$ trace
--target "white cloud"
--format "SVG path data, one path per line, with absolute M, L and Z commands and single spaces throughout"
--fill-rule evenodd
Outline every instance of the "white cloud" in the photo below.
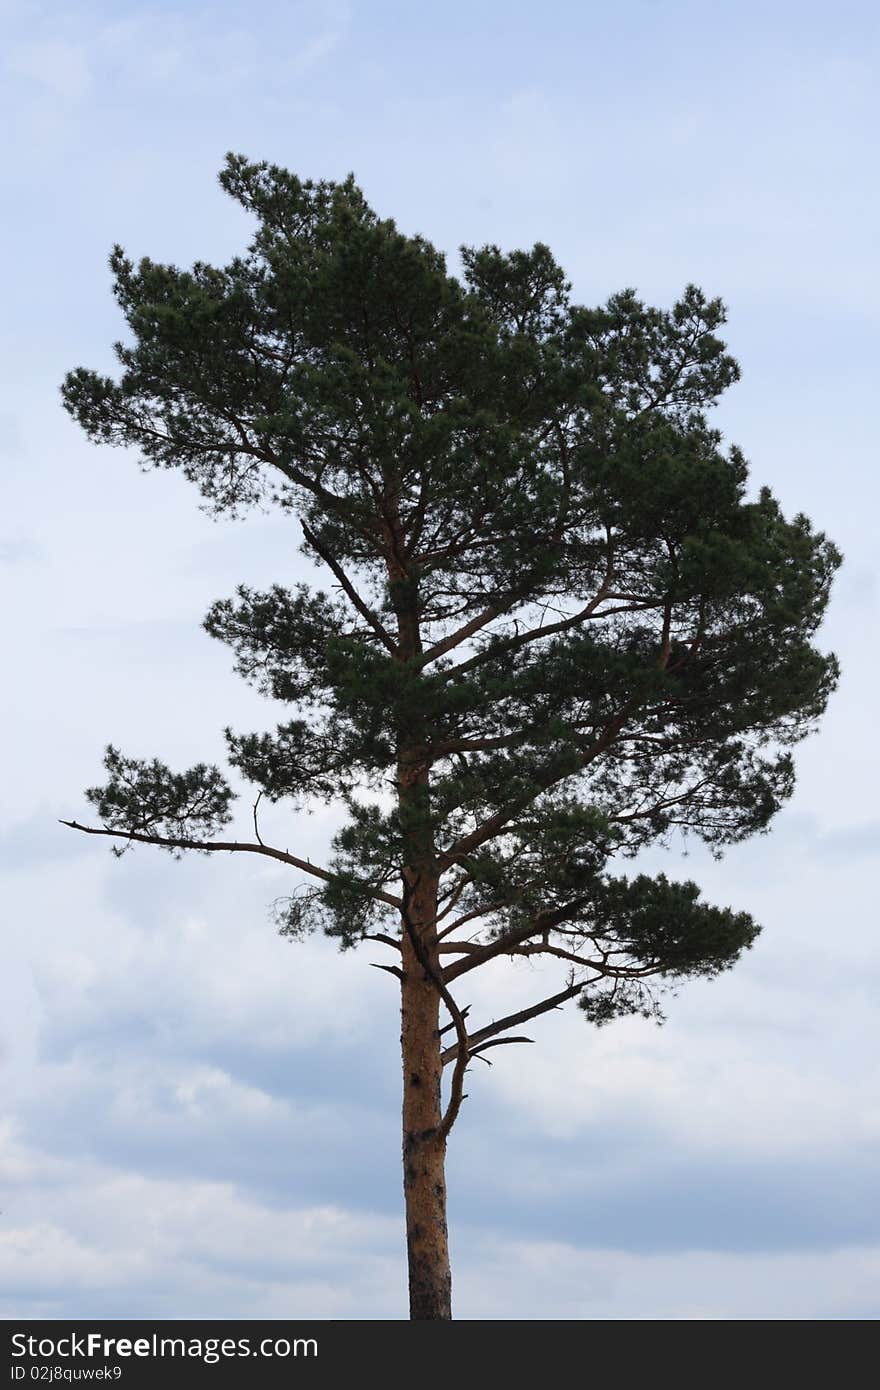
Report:
M 265 1206 L 242 1195 L 233 1184 L 152 1179 L 104 1168 L 68 1164 L 44 1183 L 33 1169 L 30 1187 L 13 1191 L 0 1225 L 0 1312 L 5 1316 L 26 1316 L 35 1297 L 42 1306 L 110 1312 L 117 1316 L 142 1316 L 148 1308 L 155 1314 L 208 1316 L 267 1317 L 388 1316 L 401 1302 L 397 1223 L 387 1218 L 324 1206 L 305 1208 Z
M 880 1248 L 851 1248 L 819 1253 L 739 1255 L 696 1251 L 672 1255 L 640 1256 L 613 1250 L 582 1250 L 564 1243 L 503 1242 L 493 1246 L 458 1279 L 455 1293 L 472 1318 L 532 1317 L 561 1319 L 686 1320 L 755 1320 L 872 1318 L 876 1316 Z M 533 1313 L 527 1313 L 523 1289 L 528 1288 Z
M 551 84 L 524 39 L 501 69 L 462 9 L 439 35 L 417 6 L 394 33 L 336 5 L 268 6 L 247 18 L 135 7 L 108 22 L 97 11 L 14 8 L 7 47 L 17 265 L 3 378 L 17 413 L 0 420 L 0 447 L 18 458 L 5 477 L 10 544 L 32 536 L 41 563 L 19 568 L 3 622 L 12 675 L 4 684 L 4 966 L 0 1061 L 19 1131 L 5 1133 L 0 1172 L 9 1310 L 19 1311 L 24 1272 L 38 1315 L 80 1316 L 87 1310 L 394 1316 L 404 1305 L 399 1207 L 397 1004 L 393 980 L 320 940 L 289 947 L 274 935 L 265 907 L 290 881 L 241 859 L 178 865 L 142 850 L 118 864 L 54 822 L 78 807 L 107 740 L 181 764 L 221 754 L 221 726 L 270 727 L 278 713 L 237 684 L 226 653 L 197 631 L 205 606 L 240 582 L 298 581 L 297 529 L 259 519 L 214 527 L 180 479 L 139 476 L 131 457 L 85 445 L 58 408 L 57 380 L 75 362 L 105 364 L 120 322 L 110 306 L 104 255 L 115 237 L 154 257 L 223 259 L 248 235 L 212 181 L 227 143 L 317 176 L 357 169 L 380 211 L 452 248 L 461 239 L 550 242 L 588 300 L 635 281 L 660 297 L 694 277 L 731 298 L 746 378 L 724 422 L 790 504 L 844 528 L 850 560 L 828 631 L 842 653 L 846 681 L 818 740 L 797 752 L 803 778 L 796 809 L 769 839 L 735 851 L 725 864 L 657 862 L 700 879 L 708 899 L 750 909 L 767 927 L 755 951 L 724 981 L 684 988 L 664 1032 L 633 1022 L 596 1034 L 573 1011 L 530 1024 L 536 1046 L 498 1050 L 493 1069 L 473 1069 L 462 1127 L 453 1135 L 452 1223 L 459 1311 L 472 1316 L 857 1316 L 871 1303 L 877 1252 L 854 1248 L 870 1214 L 847 1211 L 847 1249 L 799 1251 L 810 1210 L 842 1203 L 878 1149 L 878 1099 L 872 1065 L 878 975 L 870 840 L 876 821 L 876 645 L 866 640 L 876 568 L 870 314 L 876 187 L 867 180 L 874 57 L 848 38 L 848 57 L 827 53 L 807 21 L 792 60 L 788 33 L 695 68 L 693 43 L 657 55 L 615 18 L 588 36 L 589 80 L 565 68 L 573 46 L 541 31 L 563 76 Z M 541 1229 L 585 1175 L 651 1205 L 663 1165 L 710 1193 L 726 1163 L 740 1165 L 742 1203 L 702 1233 L 714 1251 L 642 1255 L 634 1223 L 589 1244 L 587 1200 L 576 1209 L 582 1230 L 557 1244 L 509 1239 L 512 1232 Z M 546 976 L 503 964 L 462 994 L 477 1021 L 532 1001 Z M 751 1192 L 775 1193 L 793 1188 L 789 1222 L 757 1219 L 772 1253 L 731 1255 Z M 333 817 L 291 818 L 279 807 L 271 824 L 289 847 L 321 858 Z M 476 65 L 450 101 L 448 56 L 458 25 Z M 670 1224 L 686 1222 L 689 1190 Z
M 262 1205 L 228 1183 L 162 1180 L 105 1168 L 67 1165 L 47 1176 L 34 1169 L 30 1188 L 9 1189 L 0 1235 L 0 1316 L 50 1316 L 75 1306 L 77 1316 L 186 1316 L 390 1318 L 404 1316 L 402 1243 L 397 1219 L 333 1206 Z M 504 1239 L 478 1226 L 453 1227 L 456 1313 L 461 1318 L 685 1320 L 865 1318 L 876 1316 L 880 1248 L 867 1246 L 803 1252 L 739 1254 L 694 1250 L 644 1256 L 612 1248 L 585 1249 L 574 1243 Z

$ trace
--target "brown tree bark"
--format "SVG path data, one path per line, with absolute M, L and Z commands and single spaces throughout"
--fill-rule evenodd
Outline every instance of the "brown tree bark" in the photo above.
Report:
M 446 1216 L 445 1151 L 449 1124 L 444 1125 L 441 1089 L 443 1067 L 439 1016 L 442 988 L 436 924 L 439 879 L 430 815 L 430 769 L 420 717 L 412 711 L 405 727 L 398 728 L 398 801 L 404 853 L 402 926 L 401 1045 L 403 1072 L 403 1170 L 411 1320 L 447 1320 L 451 1318 L 451 1279 Z M 417 587 L 400 558 L 404 546 L 400 521 L 395 517 L 389 527 L 389 577 L 397 620 L 398 660 L 409 661 L 422 652 Z
M 438 991 L 416 957 L 412 943 L 406 934 L 403 940 L 402 1021 L 401 1043 L 403 1068 L 403 1163 L 411 1320 L 451 1319 L 451 1279 L 446 1218 L 445 1139 L 439 1132 L 442 1118 L 441 1089 L 442 1070 Z M 408 902 L 410 922 L 418 933 L 432 965 L 437 961 L 435 928 L 424 929 L 436 913 L 436 880 L 416 883 Z

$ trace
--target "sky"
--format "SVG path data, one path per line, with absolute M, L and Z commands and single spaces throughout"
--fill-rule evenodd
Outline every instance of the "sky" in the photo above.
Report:
M 244 857 L 178 862 L 144 847 L 116 862 L 103 844 L 62 828 L 58 817 L 81 816 L 106 743 L 182 767 L 223 757 L 222 727 L 271 728 L 277 713 L 232 673 L 230 654 L 199 628 L 206 608 L 239 585 L 291 584 L 310 577 L 289 518 L 209 519 L 181 477 L 141 473 L 132 454 L 90 445 L 60 407 L 58 384 L 75 365 L 112 370 L 111 343 L 125 331 L 110 292 L 107 255 L 117 241 L 134 257 L 221 263 L 245 248 L 252 225 L 215 181 L 228 149 L 321 179 L 354 173 L 375 209 L 454 255 L 459 244 L 550 245 L 585 304 L 628 286 L 664 306 L 691 280 L 729 304 L 727 339 L 744 372 L 714 417 L 790 514 L 803 510 L 845 553 L 819 645 L 838 652 L 844 674 L 818 736 L 797 750 L 798 790 L 769 833 L 714 860 L 698 847 L 644 855 L 644 868 L 698 880 L 708 901 L 751 912 L 765 927 L 755 947 L 728 975 L 682 988 L 662 1029 L 640 1019 L 591 1030 L 575 1009 L 534 1022 L 535 1047 L 498 1050 L 495 1065 L 469 1074 L 469 1098 L 449 1144 L 449 1209 L 456 1316 L 474 1319 L 868 1319 L 880 1316 L 880 1274 L 877 879 L 878 483 L 875 407 L 878 368 L 877 7 L 870 3 L 647 0 L 442 3 L 42 4 L 1 2 L 4 310 L 0 327 L 0 566 L 7 665 L 0 693 L 5 775 L 0 786 L 3 966 L 0 1005 L 0 1317 L 402 1318 L 406 1313 L 399 1123 L 398 1003 L 392 978 L 321 938 L 294 945 L 275 934 L 267 906 L 291 886 L 288 870 Z M 493 1016 L 536 997 L 536 970 L 504 964 L 471 991 L 472 1016 Z M 319 861 L 335 824 L 329 811 L 296 817 L 279 807 L 268 824 L 291 850 Z

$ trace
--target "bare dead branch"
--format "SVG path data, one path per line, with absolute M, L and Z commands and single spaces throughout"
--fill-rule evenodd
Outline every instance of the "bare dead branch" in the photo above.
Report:
M 475 1048 L 471 1048 L 469 1055 L 471 1059 L 476 1058 L 491 1064 L 482 1054 L 487 1050 L 494 1047 L 512 1044 L 517 1044 L 521 1043 L 532 1044 L 534 1040 L 525 1036 L 513 1036 L 488 1041 L 481 1045 Z
M 454 1030 L 455 1026 L 454 1021 L 448 1024 L 439 1029 L 439 1036 L 442 1036 L 451 1030 Z M 464 1020 L 470 1012 L 470 1004 L 461 1009 L 461 1016 Z
M 557 1008 L 584 990 L 594 979 L 589 979 L 572 984 L 565 989 L 533 1006 L 495 1021 L 473 1033 L 470 1038 L 471 1046 L 478 1045 L 483 1041 L 549 1011 Z M 459 1044 L 455 1043 L 442 1052 L 441 1059 L 444 1065 L 456 1059 Z
M 387 945 L 400 952 L 401 950 L 401 945 L 400 941 L 386 934 L 380 933 L 365 933 L 362 939 L 374 941 Z
M 259 845 L 265 847 L 258 828 L 258 807 L 264 792 L 260 791 L 253 805 L 253 820 L 255 835 Z
M 401 968 L 396 966 L 371 962 L 372 967 L 392 974 L 401 980 L 405 977 Z

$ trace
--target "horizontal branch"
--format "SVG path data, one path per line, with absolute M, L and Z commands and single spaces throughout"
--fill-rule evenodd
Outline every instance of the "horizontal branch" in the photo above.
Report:
M 525 1036 L 516 1035 L 488 1041 L 477 1047 L 469 1049 L 469 1058 L 478 1058 L 490 1066 L 493 1065 L 483 1055 L 486 1050 L 500 1046 L 526 1043 L 531 1044 L 535 1041 Z
M 401 953 L 402 948 L 400 940 L 394 938 L 384 933 L 365 933 L 362 939 L 379 942 L 389 946 Z
M 259 843 L 228 841 L 200 841 L 184 837 L 167 837 L 146 833 L 85 826 L 75 821 L 61 820 L 61 824 L 86 834 L 103 836 L 162 847 L 207 852 L 246 852 L 259 854 L 282 862 L 329 883 L 338 882 L 338 876 L 311 863 L 274 847 Z M 396 908 L 402 907 L 401 899 L 381 890 L 364 888 L 365 894 Z
M 474 968 L 500 955 L 513 954 L 532 937 L 543 935 L 552 927 L 553 923 L 549 918 L 541 917 L 513 929 L 485 944 L 473 943 L 467 945 L 462 958 L 454 962 L 443 971 L 444 979 L 450 981 Z
M 462 956 L 443 971 L 444 980 L 450 981 L 502 955 L 526 957 L 541 955 L 563 960 L 579 967 L 596 971 L 596 976 L 617 979 L 642 979 L 658 973 L 662 967 L 658 961 L 645 966 L 608 965 L 610 952 L 603 951 L 600 959 L 586 957 L 553 945 L 544 940 L 532 942 L 533 937 L 546 935 L 553 927 L 552 919 L 547 917 L 513 930 L 485 945 L 474 943 L 461 944 L 454 949 Z
M 642 979 L 658 973 L 662 967 L 660 962 L 653 962 L 645 967 L 607 965 L 607 953 L 603 953 L 603 959 L 599 961 L 583 957 L 561 948 L 542 943 L 518 946 L 510 953 L 521 956 L 548 955 L 584 967 L 597 971 L 596 978 L 603 977 L 615 979 Z

